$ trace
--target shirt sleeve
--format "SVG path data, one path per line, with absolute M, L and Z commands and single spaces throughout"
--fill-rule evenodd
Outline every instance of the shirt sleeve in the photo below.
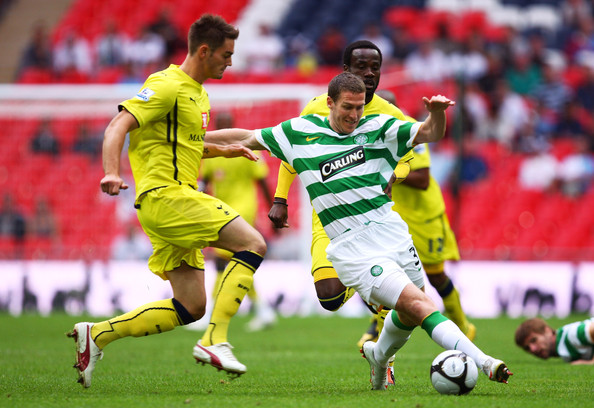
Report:
M 283 140 L 287 141 L 282 130 L 282 123 L 272 128 L 268 128 L 260 129 L 255 130 L 255 136 L 258 142 L 267 150 L 268 150 L 273 157 L 276 157 L 288 163 L 290 162 L 286 157 L 282 149 L 280 144 Z
M 124 108 L 132 114 L 136 119 L 140 126 L 157 119 L 163 118 L 173 107 L 175 103 L 177 95 L 177 87 L 173 81 L 168 81 L 166 77 L 158 73 L 152 75 L 148 78 L 139 92 L 132 98 L 121 103 L 119 109 Z
M 391 144 L 396 143 L 398 147 L 399 156 L 402 156 L 414 147 L 414 140 L 423 122 L 419 122 L 413 123 L 392 118 L 387 123 L 388 128 L 385 133 L 385 140 L 387 144 Z

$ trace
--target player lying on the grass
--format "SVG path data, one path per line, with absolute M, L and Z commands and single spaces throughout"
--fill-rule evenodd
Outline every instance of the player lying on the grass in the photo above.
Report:
M 460 350 L 469 355 L 492 381 L 506 382 L 511 374 L 503 362 L 485 354 L 468 339 L 453 322 L 441 314 L 433 302 L 421 289 L 424 285 L 424 278 L 418 257 L 406 225 L 398 214 L 391 210 L 392 202 L 384 190 L 399 159 L 417 144 L 438 141 L 444 137 L 446 126 L 445 110 L 455 103 L 442 95 L 422 99 L 429 114 L 424 122 L 415 123 L 405 122 L 388 115 L 372 115 L 362 118 L 365 102 L 365 85 L 359 77 L 345 71 L 332 79 L 328 87 L 327 103 L 330 111 L 329 116 L 309 115 L 288 120 L 274 127 L 257 130 L 232 129 L 207 132 L 205 141 L 224 144 L 240 143 L 254 150 L 265 149 L 292 166 L 297 172 L 331 242 L 327 249 L 327 254 L 343 284 L 356 290 L 367 303 L 378 307 L 382 305 L 394 309 L 386 320 L 384 329 L 376 343 L 369 341 L 364 344 L 362 352 L 370 364 L 372 389 L 387 389 L 387 362 L 409 339 L 413 329 L 419 325 L 443 348 Z
M 542 319 L 538 318 L 529 319 L 520 324 L 515 333 L 515 341 L 517 345 L 529 353 L 543 359 L 547 359 L 553 357 L 559 357 L 565 361 L 577 365 L 585 364 L 594 365 L 594 317 L 585 320 L 572 323 L 563 326 L 558 329 L 554 329 Z

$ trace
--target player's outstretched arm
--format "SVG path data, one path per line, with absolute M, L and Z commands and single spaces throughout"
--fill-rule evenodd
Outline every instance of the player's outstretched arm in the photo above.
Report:
M 259 157 L 250 149 L 246 147 L 241 144 L 234 144 L 222 145 L 211 143 L 205 143 L 204 145 L 203 158 L 222 157 L 232 158 L 235 157 L 244 157 L 252 161 L 258 161 Z
M 444 137 L 446 128 L 446 119 L 445 110 L 455 105 L 455 102 L 441 95 L 433 96 L 429 99 L 423 96 L 423 101 L 427 110 L 429 111 L 429 115 L 420 128 L 415 140 L 415 144 L 434 142 L 438 141 Z
M 120 176 L 120 158 L 126 135 L 128 132 L 137 128 L 139 124 L 134 116 L 124 109 L 117 114 L 108 125 L 105 131 L 104 136 L 102 154 L 103 166 L 105 175 L 102 179 L 100 183 L 102 191 L 110 195 L 118 195 L 120 191 L 128 188 L 128 186 Z
M 251 130 L 236 128 L 231 128 L 229 129 L 222 129 L 211 131 L 207 131 L 205 135 L 205 143 L 210 143 L 218 145 L 240 144 L 252 150 L 266 150 L 257 140 L 255 136 L 255 132 Z

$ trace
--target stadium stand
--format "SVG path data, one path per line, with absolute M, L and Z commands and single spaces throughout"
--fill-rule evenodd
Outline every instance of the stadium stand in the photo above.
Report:
M 594 192 L 591 187 L 580 197 L 567 197 L 558 189 L 544 192 L 523 190 L 517 184 L 518 169 L 526 153 L 491 140 L 481 142 L 479 152 L 489 166 L 488 178 L 472 184 L 457 185 L 455 177 L 448 179 L 444 191 L 449 215 L 458 238 L 463 259 L 556 260 L 594 260 L 594 211 Z M 544 33 L 548 46 L 566 57 L 563 78 L 573 91 L 584 83 L 589 66 L 571 59 L 562 46 L 564 39 L 570 38 L 561 16 L 559 1 L 485 0 L 401 0 L 357 2 L 352 0 L 330 1 L 294 0 L 275 25 L 289 48 L 296 36 L 303 36 L 311 48 L 327 24 L 339 22 L 349 42 L 357 37 L 367 22 L 375 20 L 386 34 L 398 29 L 405 31 L 413 43 L 429 38 L 435 40 L 442 29 L 454 43 L 474 33 L 480 35 L 490 47 L 499 47 L 507 41 L 510 25 L 523 36 L 535 32 Z M 100 160 L 91 160 L 79 154 L 65 153 L 56 158 L 35 156 L 26 149 L 40 119 L 32 117 L 15 119 L 1 117 L 0 126 L 5 136 L 20 142 L 3 144 L 0 165 L 0 187 L 15 194 L 17 203 L 26 215 L 32 214 L 35 194 L 48 194 L 57 218 L 62 242 L 58 249 L 44 239 L 30 240 L 23 251 L 7 238 L 0 238 L 0 259 L 10 257 L 73 259 L 87 258 L 108 259 L 110 241 L 121 231 L 114 214 L 118 211 L 114 204 L 103 199 L 97 187 L 102 173 Z M 174 0 L 149 0 L 144 2 L 96 1 L 76 0 L 54 29 L 52 38 L 54 42 L 71 29 L 91 41 L 103 32 L 105 19 L 114 18 L 121 30 L 132 36 L 144 24 L 152 21 L 163 5 L 172 5 Z M 414 118 L 421 114 L 420 97 L 437 92 L 460 99 L 460 84 L 454 76 L 438 84 L 409 82 L 400 63 L 385 63 L 382 86 L 395 92 L 400 107 Z M 274 75 L 252 75 L 233 69 L 227 71 L 222 82 L 228 84 L 312 83 L 323 84 L 340 71 L 340 67 L 317 66 L 311 76 L 288 62 L 286 68 Z M 223 0 L 214 2 L 178 1 L 175 23 L 182 31 L 199 15 L 205 12 L 221 14 L 230 21 L 240 21 L 252 31 L 261 20 L 251 22 L 241 14 L 252 2 L 245 0 Z M 21 72 L 17 82 L 23 84 L 72 83 L 119 83 L 125 74 L 123 67 L 102 68 L 88 77 L 74 71 L 58 78 L 51 70 L 31 69 Z M 298 104 L 272 114 L 278 106 L 273 103 L 256 109 L 245 106 L 233 108 L 239 127 L 259 127 L 282 120 L 286 111 L 299 112 Z M 52 125 L 66 153 L 72 145 L 77 127 L 84 118 L 54 118 Z M 551 152 L 560 160 L 572 152 L 572 140 L 552 137 L 550 141 Z M 594 146 L 594 130 L 591 111 L 583 111 L 582 118 L 590 143 Z M 454 142 L 459 136 L 456 129 L 458 117 L 451 115 L 449 135 Z M 267 238 L 274 239 L 270 226 L 262 226 Z M 269 184 L 274 189 L 276 173 L 272 170 Z M 268 209 L 261 207 L 260 216 L 265 220 Z M 482 94 L 487 103 L 491 102 L 490 95 Z M 13 183 L 16 174 L 24 182 Z M 473 137 L 471 129 L 464 137 Z M 420 20 L 425 30 L 418 30 Z

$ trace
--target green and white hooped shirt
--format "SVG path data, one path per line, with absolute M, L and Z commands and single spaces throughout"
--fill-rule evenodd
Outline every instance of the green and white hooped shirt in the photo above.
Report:
M 350 134 L 340 134 L 331 129 L 328 118 L 313 114 L 288 120 L 274 127 L 256 130 L 257 141 L 268 149 L 272 155 L 290 164 L 297 172 L 309 195 L 311 201 L 330 239 L 368 223 L 382 218 L 391 211 L 393 204 L 389 197 L 383 192 L 399 159 L 412 149 L 414 139 L 422 123 L 413 123 L 397 120 L 393 116 L 381 114 L 363 117 L 354 132 Z
M 594 324 L 594 317 L 580 322 L 576 322 L 563 326 L 556 331 L 556 349 L 557 353 L 564 361 L 569 362 L 577 360 L 591 360 L 594 356 L 594 340 L 589 336 L 590 325 Z

